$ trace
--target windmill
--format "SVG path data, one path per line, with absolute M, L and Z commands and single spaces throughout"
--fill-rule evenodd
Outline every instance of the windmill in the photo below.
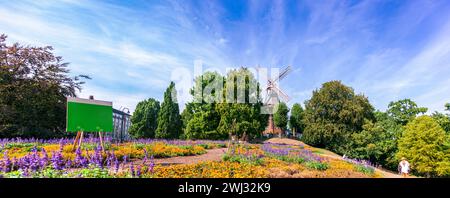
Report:
M 264 134 L 277 134 L 281 137 L 282 131 L 280 128 L 276 127 L 273 121 L 273 115 L 275 106 L 282 101 L 286 103 L 290 100 L 289 96 L 282 91 L 278 86 L 277 83 L 286 77 L 292 70 L 291 66 L 288 66 L 283 69 L 280 72 L 278 76 L 272 79 L 268 78 L 270 79 L 267 80 L 266 95 L 264 102 L 264 106 L 265 110 L 269 115 L 268 125 L 263 133 Z

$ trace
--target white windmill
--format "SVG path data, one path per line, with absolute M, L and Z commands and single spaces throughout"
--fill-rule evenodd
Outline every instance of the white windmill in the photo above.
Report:
M 268 114 L 269 114 L 269 116 L 268 125 L 263 133 L 264 134 L 276 134 L 281 135 L 282 131 L 282 130 L 274 125 L 273 118 L 273 114 L 275 111 L 275 106 L 282 101 L 286 103 L 290 100 L 289 96 L 282 91 L 278 86 L 278 82 L 285 78 L 292 70 L 292 66 L 287 66 L 281 70 L 278 76 L 273 79 L 267 79 L 266 96 L 264 102 L 264 112 Z

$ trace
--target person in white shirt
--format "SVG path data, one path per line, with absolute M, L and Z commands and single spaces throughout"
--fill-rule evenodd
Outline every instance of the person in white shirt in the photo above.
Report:
M 400 172 L 403 177 L 407 177 L 409 173 L 410 169 L 410 165 L 408 161 L 403 157 L 401 159 L 401 163 L 400 161 L 399 166 Z

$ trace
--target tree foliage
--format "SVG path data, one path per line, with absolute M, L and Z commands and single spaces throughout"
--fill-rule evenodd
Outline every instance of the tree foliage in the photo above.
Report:
M 180 139 L 186 139 L 186 131 L 188 122 L 193 118 L 193 114 L 192 107 L 189 103 L 187 104 L 185 104 L 185 108 L 182 112 L 180 116 L 181 116 L 182 126 L 183 134 L 180 135 Z
M 405 126 L 405 130 L 399 142 L 398 148 L 397 159 L 404 157 L 409 161 L 412 166 L 412 170 L 417 174 L 430 177 L 443 176 L 450 176 L 450 166 L 448 166 L 450 162 L 450 146 L 449 137 L 439 125 L 438 123 L 429 116 L 420 116 L 413 120 Z
M 156 132 L 158 122 L 157 121 L 160 108 L 160 102 L 152 98 L 147 99 L 138 103 L 134 112 L 131 118 L 131 125 L 128 132 L 135 138 L 155 138 L 155 130 Z
M 212 100 L 218 92 L 222 92 L 223 87 L 221 85 L 219 90 L 212 90 L 209 95 L 203 93 L 203 91 L 208 84 L 217 80 L 223 82 L 223 77 L 219 73 L 215 72 L 206 72 L 200 76 L 196 77 L 194 81 L 194 85 L 190 92 L 193 98 L 192 102 L 186 104 L 186 108 L 183 114 L 183 120 L 185 127 L 184 134 L 185 138 L 192 139 L 221 139 L 225 138 L 228 134 L 220 134 L 216 131 L 220 121 L 220 116 L 216 110 L 217 101 Z M 207 100 L 211 99 L 212 102 Z
M 276 105 L 275 110 L 276 110 L 273 116 L 274 123 L 276 127 L 278 127 L 284 131 L 285 130 L 286 130 L 288 122 L 288 116 L 289 110 L 287 106 L 284 102 L 281 102 Z
M 216 109 L 220 116 L 220 122 L 218 128 L 218 132 L 222 134 L 230 133 L 240 138 L 253 138 L 259 136 L 261 131 L 264 130 L 266 117 L 260 113 L 262 104 L 261 102 L 259 84 L 250 71 L 245 68 L 238 69 L 229 71 L 226 77 L 225 88 L 223 91 L 223 102 L 217 105 Z
M 346 148 L 344 148 L 352 133 L 362 131 L 364 123 L 368 120 L 374 120 L 373 108 L 366 97 L 362 95 L 358 95 L 354 93 L 353 89 L 344 85 L 339 81 L 329 81 L 331 82 L 324 83 L 320 89 L 313 91 L 313 95 L 311 99 L 305 102 L 305 113 L 304 122 L 306 126 L 302 138 L 307 143 L 316 146 L 327 148 L 339 153 L 344 153 Z
M 166 90 L 164 94 L 164 100 L 161 106 L 161 108 L 158 114 L 158 121 L 155 137 L 158 138 L 168 138 L 170 139 L 179 138 L 182 133 L 182 124 L 181 117 L 179 111 L 179 107 L 177 101 L 175 83 L 171 82 L 169 86 Z
M 301 105 L 297 103 L 295 103 L 292 107 L 291 111 L 291 115 L 289 121 L 289 125 L 290 129 L 296 132 L 303 132 L 305 126 L 303 122 L 304 115 L 304 111 Z
M 89 79 L 89 76 L 81 75 L 74 77 L 69 77 L 68 63 L 63 62 L 62 57 L 53 55 L 53 48 L 49 46 L 43 47 L 35 47 L 23 46 L 17 43 L 10 46 L 6 45 L 5 41 L 7 37 L 4 35 L 0 35 L 0 137 L 12 137 L 16 136 L 27 137 L 38 137 L 45 138 L 54 137 L 62 135 L 65 130 L 66 97 L 71 96 L 76 96 L 76 91 L 81 90 L 81 86 L 84 82 L 80 81 L 81 78 Z
M 195 79 L 195 84 L 191 91 L 193 98 L 193 102 L 187 104 L 185 112 L 183 112 L 183 119 L 185 123 L 185 137 L 192 139 L 225 139 L 232 135 L 242 138 L 253 138 L 259 135 L 266 125 L 267 116 L 260 114 L 261 100 L 259 96 L 259 85 L 251 72 L 245 68 L 228 71 L 226 78 L 215 72 L 206 72 Z
M 388 108 L 387 113 L 391 116 L 399 123 L 403 125 L 406 125 L 410 120 L 414 119 L 417 115 L 426 113 L 428 109 L 424 107 L 418 107 L 418 105 L 413 101 L 409 99 L 404 99 L 395 102 L 391 102 L 388 106 Z
M 432 114 L 432 118 L 445 130 L 447 134 L 450 134 L 450 116 L 439 112 L 435 112 Z
M 376 122 L 366 121 L 362 131 L 358 133 L 353 133 L 347 147 L 347 151 L 345 154 L 352 158 L 363 159 L 371 161 L 373 163 L 379 164 L 392 170 L 396 170 L 398 161 L 395 156 L 397 149 L 398 140 L 401 136 L 403 130 L 401 125 L 395 122 L 395 120 L 384 112 L 375 111 Z

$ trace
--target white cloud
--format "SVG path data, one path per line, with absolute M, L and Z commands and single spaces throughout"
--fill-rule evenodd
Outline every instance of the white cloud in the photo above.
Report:
M 62 55 L 69 63 L 74 74 L 83 73 L 91 74 L 94 79 L 85 85 L 84 96 L 93 95 L 110 100 L 121 106 L 135 106 L 138 100 L 148 97 L 161 97 L 170 80 L 170 74 L 176 68 L 183 67 L 192 72 L 194 60 L 201 59 L 207 67 L 223 69 L 227 67 L 246 66 L 278 67 L 290 65 L 301 72 L 295 72 L 282 83 L 295 102 L 300 102 L 310 97 L 312 90 L 329 80 L 342 80 L 359 92 L 366 93 L 378 108 L 386 106 L 389 101 L 407 96 L 433 109 L 441 108 L 442 102 L 449 97 L 445 84 L 450 68 L 450 24 L 441 30 L 440 34 L 432 35 L 439 28 L 422 31 L 432 36 L 420 38 L 429 41 L 421 50 L 404 48 L 401 42 L 421 27 L 430 17 L 441 4 L 434 2 L 412 2 L 400 7 L 388 20 L 377 21 L 377 14 L 373 9 L 377 1 L 364 1 L 351 6 L 349 2 L 338 1 L 325 4 L 317 4 L 313 1 L 295 5 L 287 10 L 287 2 L 281 1 L 270 2 L 254 1 L 249 2 L 249 9 L 239 21 L 228 21 L 224 17 L 229 11 L 214 2 L 207 1 L 194 5 L 172 1 L 165 3 L 144 3 L 137 9 L 105 2 L 64 0 L 58 2 L 46 1 L 0 2 L 0 31 L 8 34 L 11 41 L 19 41 L 26 44 L 54 46 L 58 55 Z M 292 9 L 304 14 L 300 19 L 286 15 Z M 181 100 L 185 101 L 190 97 L 186 94 Z M 181 88 L 186 88 L 186 84 L 176 85 Z M 422 46 L 414 43 L 409 46 Z
M 145 94 L 120 94 L 113 90 L 106 90 L 105 88 L 101 88 L 93 86 L 88 86 L 78 93 L 78 97 L 85 98 L 89 98 L 90 95 L 94 96 L 94 99 L 99 100 L 109 101 L 113 102 L 113 108 L 118 109 L 123 108 L 125 107 L 129 109 L 131 113 L 134 112 L 137 103 L 148 98 L 149 98 L 149 96 Z
M 224 38 L 221 38 L 218 40 L 219 44 L 225 44 L 229 41 L 228 40 Z

